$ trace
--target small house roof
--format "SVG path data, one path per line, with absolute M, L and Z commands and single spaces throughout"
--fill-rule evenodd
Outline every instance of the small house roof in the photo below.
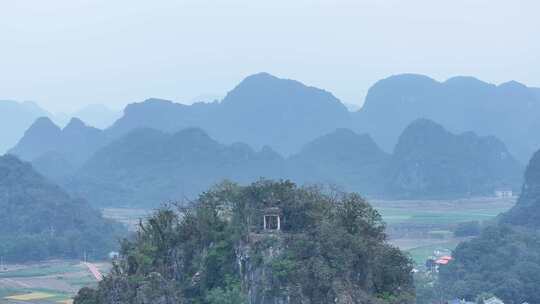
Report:
M 449 260 L 443 259 L 439 259 L 435 261 L 436 264 L 445 265 L 449 263 Z

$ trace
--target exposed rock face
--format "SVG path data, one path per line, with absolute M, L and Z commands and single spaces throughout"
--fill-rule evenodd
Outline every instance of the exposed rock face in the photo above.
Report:
M 249 239 L 249 242 L 241 243 L 236 250 L 236 255 L 243 287 L 246 292 L 248 304 L 290 304 L 290 296 L 270 295 L 269 288 L 272 284 L 272 273 L 271 264 L 282 252 L 284 247 L 282 236 L 278 233 L 271 233 L 269 234 L 252 234 Z
M 384 226 L 378 213 L 357 194 L 343 194 L 329 196 L 314 188 L 298 188 L 290 182 L 261 181 L 245 187 L 226 183 L 202 194 L 190 208 L 160 210 L 143 224 L 135 240 L 124 243 L 120 256 L 109 276 L 99 284 L 99 289 L 81 291 L 75 300 L 76 304 L 105 303 L 110 299 L 116 299 L 117 304 L 144 303 L 143 299 L 157 298 L 162 303 L 175 300 L 179 303 L 242 304 L 324 304 L 328 303 L 347 304 L 380 304 L 399 303 L 408 304 L 414 302 L 414 289 L 411 276 L 412 264 L 408 257 L 385 241 Z M 271 218 L 277 219 L 281 225 L 273 226 Z

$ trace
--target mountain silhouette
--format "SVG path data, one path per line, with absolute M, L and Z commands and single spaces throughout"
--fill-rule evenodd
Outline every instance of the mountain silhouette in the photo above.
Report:
M 538 125 L 540 117 L 540 100 L 536 91 L 514 81 L 508 82 L 498 86 L 484 82 L 472 77 L 453 77 L 442 83 L 422 75 L 404 74 L 389 77 L 379 81 L 369 89 L 363 108 L 354 114 L 354 128 L 372 135 L 375 141 L 388 151 L 393 149 L 402 130 L 415 119 L 424 118 L 430 119 L 442 124 L 451 131 L 456 133 L 472 131 L 480 135 L 492 135 L 500 138 L 517 158 L 525 162 L 540 145 L 540 139 L 534 132 L 534 127 Z
M 498 189 L 512 189 L 517 190 L 521 181 L 521 166 L 507 150 L 504 144 L 496 138 L 491 136 L 481 137 L 472 132 L 468 132 L 457 135 L 451 133 L 435 122 L 425 119 L 419 119 L 410 124 L 400 136 L 392 157 L 389 167 L 386 195 L 398 198 L 435 198 L 491 195 Z

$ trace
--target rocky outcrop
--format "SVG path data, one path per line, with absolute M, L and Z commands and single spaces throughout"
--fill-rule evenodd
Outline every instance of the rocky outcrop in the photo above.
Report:
M 313 188 L 298 188 L 290 182 L 261 181 L 246 187 L 225 183 L 201 195 L 192 208 L 168 209 L 160 210 L 142 225 L 136 239 L 125 243 L 111 274 L 100 284 L 98 289 L 81 292 L 75 300 L 76 304 L 104 303 L 114 298 L 118 304 L 144 303 L 143 299 L 158 299 L 162 304 L 180 297 L 187 303 L 304 304 L 330 303 L 345 304 L 414 303 L 414 293 L 411 273 L 412 265 L 407 256 L 385 242 L 384 226 L 379 215 L 359 195 L 347 194 L 330 197 Z

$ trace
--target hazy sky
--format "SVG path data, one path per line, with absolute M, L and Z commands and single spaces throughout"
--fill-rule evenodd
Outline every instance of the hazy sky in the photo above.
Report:
M 490 82 L 498 83 L 513 79 L 532 86 L 540 86 L 540 1 L 500 0 L 394 0 L 319 1 L 287 0 L 211 1 L 63 0 L 0 0 L 0 99 L 35 100 L 48 109 L 70 111 L 88 103 L 102 103 L 115 107 L 154 96 L 186 102 L 201 94 L 223 95 L 249 74 L 265 71 L 280 77 L 291 78 L 331 91 L 344 102 L 361 104 L 370 85 L 382 77 L 404 72 L 423 73 L 440 80 L 456 75 L 472 75 Z

